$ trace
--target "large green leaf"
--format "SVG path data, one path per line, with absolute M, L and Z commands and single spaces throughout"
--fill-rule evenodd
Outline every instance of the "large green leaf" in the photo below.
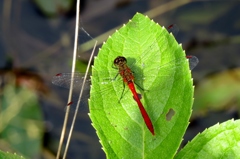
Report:
M 181 46 L 176 41 L 172 35 L 165 29 L 138 12 L 131 20 L 118 31 L 117 31 L 104 43 L 95 60 L 92 70 L 92 85 L 89 102 L 90 108 L 90 117 L 99 137 L 104 150 L 108 158 L 135 158 L 133 159 L 147 158 L 151 159 L 156 158 L 171 158 L 175 155 L 187 127 L 193 101 L 193 86 L 188 64 Z M 142 94 L 142 100 L 143 104 L 152 121 L 155 131 L 155 136 L 152 135 L 146 126 L 138 108 L 137 104 L 127 86 L 122 97 L 123 83 L 119 75 L 114 82 L 108 82 L 116 76 L 118 71 L 112 67 L 114 59 L 118 56 L 123 56 L 127 58 L 128 65 L 134 73 L 135 81 L 144 91 L 137 87 L 137 92 Z
M 221 124 L 217 124 L 208 129 L 206 129 L 203 133 L 198 135 L 190 142 L 177 154 L 176 159 L 200 159 L 204 158 L 213 159 L 217 159 L 221 158 L 226 159 L 235 159 L 240 158 L 240 152 L 239 154 L 240 144 L 240 135 L 239 137 L 240 131 L 239 127 L 240 123 L 240 120 L 232 121 L 234 120 L 230 120 Z

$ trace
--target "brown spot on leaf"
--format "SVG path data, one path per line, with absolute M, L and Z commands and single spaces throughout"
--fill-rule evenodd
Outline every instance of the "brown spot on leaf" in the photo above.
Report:
M 175 114 L 175 112 L 171 107 L 166 115 L 166 120 L 169 121 L 170 121 Z

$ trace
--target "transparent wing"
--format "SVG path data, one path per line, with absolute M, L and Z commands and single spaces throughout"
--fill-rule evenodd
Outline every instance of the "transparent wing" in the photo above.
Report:
M 69 89 L 71 84 L 72 81 L 73 83 L 74 90 L 80 89 L 82 86 L 82 85 L 84 78 L 85 74 L 84 73 L 80 73 L 77 72 L 73 73 L 59 73 L 54 76 L 53 75 L 52 82 L 53 84 L 61 87 Z M 90 75 L 87 75 L 86 84 L 86 86 L 89 86 L 90 84 Z
M 198 58 L 196 56 L 190 55 L 185 56 L 189 59 L 189 65 L 191 70 L 192 70 L 196 67 L 199 62 Z M 177 25 L 175 24 L 171 24 L 171 25 L 167 27 L 169 33 L 171 33 L 175 36 L 173 37 L 176 37 L 179 31 L 179 29 Z
M 199 62 L 198 58 L 197 57 L 192 55 L 187 55 L 189 56 L 186 56 L 189 61 L 189 66 L 192 71 L 195 67 L 196 67 Z
M 70 112 L 74 112 L 78 101 L 78 96 L 82 87 L 83 82 L 85 74 L 83 73 L 76 72 L 74 73 L 59 73 L 52 77 L 52 83 L 57 86 L 65 88 L 70 89 L 71 81 L 73 84 L 73 92 L 72 100 L 71 102 L 66 104 L 66 106 L 62 109 L 65 109 L 70 106 Z M 90 87 L 90 75 L 87 75 L 86 84 L 85 82 L 84 90 L 80 105 L 80 111 L 88 112 L 88 104 L 87 102 L 89 97 Z
M 171 24 L 171 25 L 167 27 L 169 33 L 171 33 L 175 36 L 173 37 L 176 37 L 179 31 L 179 29 L 177 25 L 175 24 Z

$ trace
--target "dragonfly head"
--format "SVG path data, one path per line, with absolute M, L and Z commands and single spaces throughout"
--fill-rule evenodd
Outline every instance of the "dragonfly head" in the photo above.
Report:
M 127 59 L 126 58 L 122 56 L 118 56 L 114 61 L 114 65 L 117 67 L 118 67 L 127 63 Z

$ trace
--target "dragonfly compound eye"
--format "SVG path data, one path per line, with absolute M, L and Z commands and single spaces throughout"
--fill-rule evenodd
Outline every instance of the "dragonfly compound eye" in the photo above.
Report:
M 125 57 L 119 56 L 114 60 L 114 64 L 117 65 L 121 64 L 122 63 L 126 63 L 126 61 L 127 61 Z

